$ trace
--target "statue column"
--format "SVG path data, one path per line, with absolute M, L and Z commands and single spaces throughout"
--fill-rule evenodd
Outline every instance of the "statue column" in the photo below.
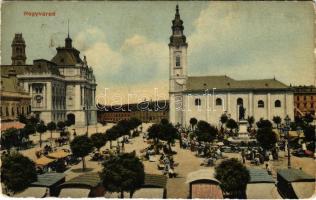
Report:
M 270 103 L 271 99 L 271 95 L 269 92 L 267 95 L 267 116 L 268 120 L 271 120 L 271 115 L 270 117 L 271 113 L 271 101 Z

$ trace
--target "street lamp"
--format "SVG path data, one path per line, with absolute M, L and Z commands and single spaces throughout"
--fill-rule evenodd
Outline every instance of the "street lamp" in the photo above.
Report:
M 288 166 L 289 170 L 291 168 L 290 153 L 290 142 L 289 138 L 290 124 L 291 119 L 290 119 L 288 115 L 287 115 L 284 120 L 285 122 L 285 130 L 287 133 L 287 143 L 288 159 Z

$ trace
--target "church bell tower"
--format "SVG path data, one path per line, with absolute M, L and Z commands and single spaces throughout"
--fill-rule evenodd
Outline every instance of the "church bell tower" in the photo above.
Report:
M 12 49 L 12 54 L 11 58 L 12 62 L 12 65 L 24 65 L 26 64 L 26 60 L 25 47 L 26 47 L 25 42 L 22 36 L 22 33 L 16 33 L 11 45 Z
M 183 22 L 180 17 L 179 7 L 177 4 L 176 9 L 175 17 L 172 23 L 172 34 L 170 38 L 169 49 L 169 94 L 170 108 L 169 115 L 170 121 L 174 124 L 178 123 L 183 124 L 182 117 L 183 119 L 182 110 L 183 106 L 182 91 L 185 90 L 185 86 L 187 79 L 187 49 L 188 45 L 186 41 L 186 37 L 183 32 L 184 29 Z

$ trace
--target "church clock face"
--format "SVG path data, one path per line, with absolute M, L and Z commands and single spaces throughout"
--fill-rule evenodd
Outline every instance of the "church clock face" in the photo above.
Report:
M 37 95 L 33 98 L 35 99 L 37 103 L 41 103 L 41 102 L 43 98 L 41 95 Z

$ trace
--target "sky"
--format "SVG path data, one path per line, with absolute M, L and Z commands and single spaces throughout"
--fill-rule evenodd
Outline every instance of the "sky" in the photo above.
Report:
M 130 93 L 129 102 L 136 102 L 146 99 L 168 99 L 169 50 L 168 45 L 171 32 L 171 22 L 174 17 L 176 2 L 140 2 L 58 2 L 8 2 L 2 3 L 1 21 L 2 25 L 1 36 L 1 64 L 11 64 L 11 43 L 15 33 L 22 33 L 26 43 L 27 64 L 31 64 L 32 60 L 42 58 L 50 60 L 56 54 L 56 47 L 64 45 L 64 40 L 67 35 L 67 21 L 70 20 L 70 35 L 73 40 L 73 46 L 81 52 L 81 57 L 86 55 L 88 63 L 93 68 L 97 81 L 97 95 L 99 102 L 103 103 L 105 94 L 108 101 L 121 101 L 125 104 Z M 314 11 L 312 2 L 216 2 L 198 1 L 185 2 L 179 1 L 181 19 L 184 21 L 184 33 L 187 37 L 188 47 L 188 76 L 211 75 L 227 75 L 237 80 L 275 78 L 289 85 L 308 85 L 315 84 L 316 73 L 314 55 Z M 48 17 L 40 16 L 36 17 L 24 16 L 24 11 L 37 12 L 43 11 L 50 12 L 56 12 L 55 16 Z

